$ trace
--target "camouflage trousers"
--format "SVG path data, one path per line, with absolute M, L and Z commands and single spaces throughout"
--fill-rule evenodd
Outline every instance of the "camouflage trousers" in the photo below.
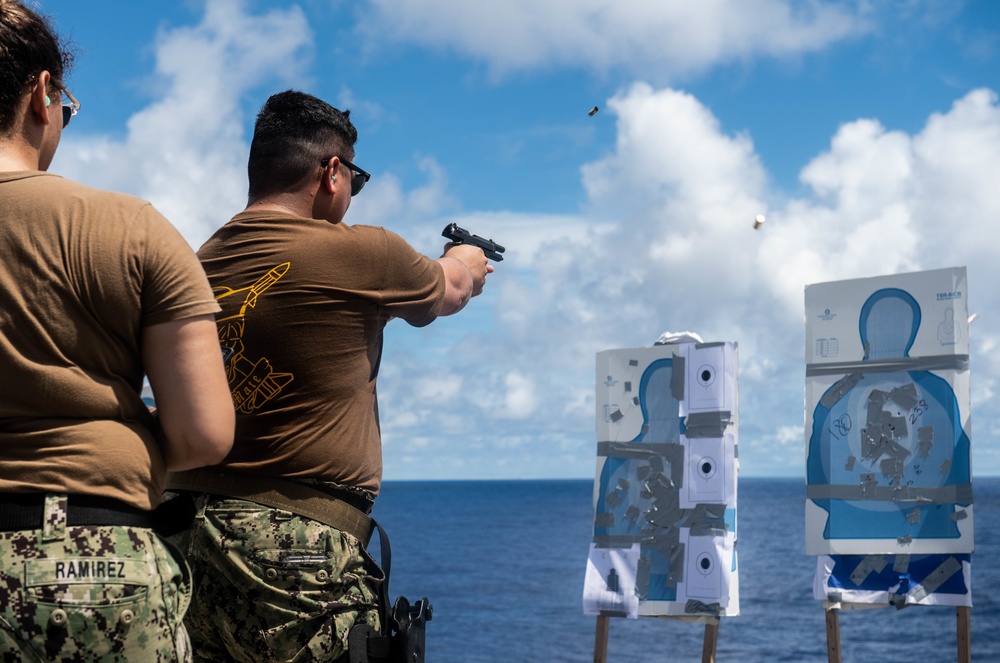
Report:
M 185 620 L 197 661 L 335 661 L 346 652 L 348 631 L 357 623 L 366 623 L 379 630 L 377 589 L 384 576 L 357 538 L 310 519 L 242 500 L 201 494 L 197 499 L 198 512 L 192 529 L 172 539 L 185 552 L 192 570 L 195 589 L 194 599 Z
M 170 550 L 151 529 L 125 526 L 66 526 L 67 500 L 66 495 L 46 495 L 44 521 L 38 529 L 0 533 L 0 661 L 100 662 L 105 663 L 191 661 L 190 647 L 182 619 L 191 595 L 190 575 L 178 552 Z

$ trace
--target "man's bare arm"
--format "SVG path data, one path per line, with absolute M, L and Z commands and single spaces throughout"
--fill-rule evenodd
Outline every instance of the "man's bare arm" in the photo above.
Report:
M 487 274 L 495 271 L 480 248 L 466 244 L 447 244 L 443 256 L 437 260 L 444 270 L 446 282 L 445 300 L 439 315 L 448 316 L 462 310 L 469 300 L 482 292 Z

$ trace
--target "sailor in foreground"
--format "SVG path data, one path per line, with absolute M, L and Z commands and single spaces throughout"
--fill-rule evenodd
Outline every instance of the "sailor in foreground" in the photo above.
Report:
M 191 654 L 182 620 L 190 595 L 190 575 L 182 557 L 160 538 L 185 525 L 183 515 L 160 503 L 167 473 L 220 462 L 232 446 L 234 420 L 213 318 L 219 308 L 195 254 L 178 232 L 147 202 L 131 196 L 96 190 L 46 172 L 68 123 L 81 107 L 65 83 L 71 58 L 46 20 L 17 1 L 0 0 L 0 521 L 0 661 L 187 661 Z M 160 407 L 155 417 L 140 398 L 145 373 Z

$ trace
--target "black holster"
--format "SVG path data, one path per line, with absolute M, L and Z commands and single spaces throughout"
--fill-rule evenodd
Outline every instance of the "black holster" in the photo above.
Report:
M 426 596 L 412 606 L 405 597 L 399 596 L 389 611 L 388 586 L 391 568 L 391 554 L 388 537 L 380 525 L 373 521 L 379 533 L 383 572 L 385 577 L 378 590 L 380 619 L 382 623 L 382 634 L 367 624 L 356 624 L 350 631 L 348 637 L 348 663 L 425 663 L 425 624 L 432 619 L 433 609 Z
M 391 621 L 384 629 L 390 635 L 381 635 L 369 625 L 361 624 L 354 626 L 349 633 L 348 642 L 349 663 L 425 663 L 425 623 L 432 619 L 432 607 L 427 598 L 423 598 L 412 607 L 406 597 L 398 597 L 393 607 Z

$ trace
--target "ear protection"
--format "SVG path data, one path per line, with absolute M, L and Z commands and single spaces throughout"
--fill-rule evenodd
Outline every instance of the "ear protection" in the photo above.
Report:
M 336 175 L 331 175 L 330 181 L 333 182 L 335 182 L 336 178 Z
M 46 95 L 45 98 L 45 106 L 48 107 L 50 106 L 51 102 L 51 101 L 48 95 Z

